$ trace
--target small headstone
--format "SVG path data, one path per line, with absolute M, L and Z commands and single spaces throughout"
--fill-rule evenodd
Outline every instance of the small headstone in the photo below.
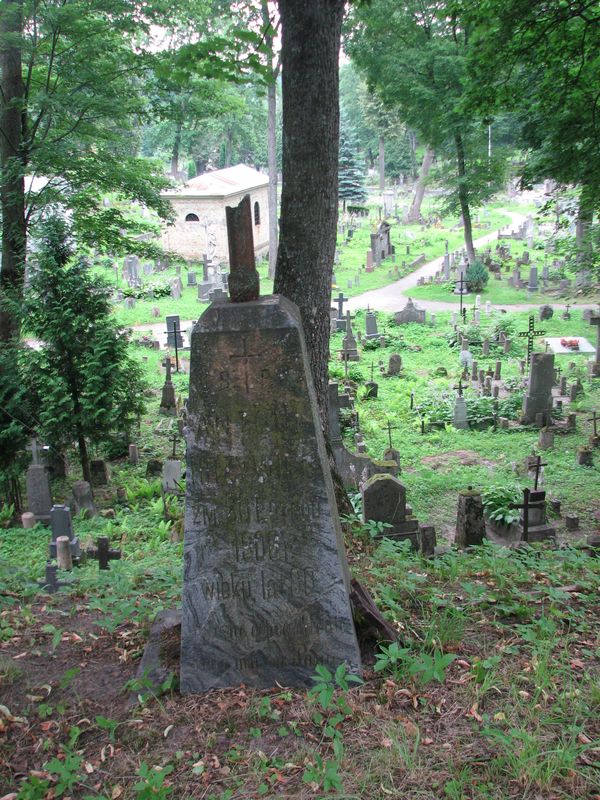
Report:
M 95 459 L 90 461 L 91 486 L 106 486 L 109 482 L 109 473 L 108 466 L 103 459 Z
M 71 554 L 74 561 L 78 562 L 81 554 L 79 540 L 75 535 L 72 526 L 71 511 L 69 507 L 61 504 L 59 505 L 54 505 L 50 513 L 51 539 L 49 546 L 49 558 L 57 558 L 57 541 L 59 537 L 64 537 L 69 541 L 70 545 Z
M 399 376 L 402 368 L 402 359 L 400 355 L 396 353 L 392 353 L 389 358 L 387 372 L 387 376 Z
M 363 506 L 363 522 L 371 520 L 388 524 L 392 527 L 384 529 L 383 536 L 397 540 L 409 540 L 416 550 L 418 546 L 418 523 L 415 519 L 407 519 L 406 494 L 405 488 L 395 476 L 387 474 L 377 474 L 366 481 L 362 490 Z
M 129 460 L 130 464 L 135 465 L 139 464 L 139 452 L 137 444 L 133 443 L 130 444 L 128 449 L 129 453 Z
M 468 490 L 459 492 L 455 542 L 458 547 L 463 548 L 482 544 L 486 536 L 482 501 L 480 493 L 472 490 L 469 486 Z
M 552 409 L 552 387 L 554 383 L 554 353 L 533 353 L 531 358 L 530 371 L 527 392 L 523 400 L 523 405 L 521 421 L 525 424 L 530 424 L 534 422 L 538 413 L 550 413 Z
M 96 511 L 90 484 L 86 481 L 78 481 L 73 484 L 72 489 L 72 495 L 70 505 L 73 514 L 85 513 L 86 518 L 91 518 L 96 515 Z
M 24 529 L 30 529 L 34 528 L 37 523 L 35 516 L 32 512 L 24 512 L 21 516 L 22 525 Z
M 593 465 L 593 449 L 589 447 L 582 446 L 578 448 L 577 455 L 577 464 L 581 466 L 592 467 Z
M 565 521 L 565 526 L 567 530 L 572 531 L 579 529 L 579 516 L 571 514 L 566 514 L 564 519 Z
M 366 330 L 365 339 L 377 338 L 379 334 L 377 327 L 377 321 L 375 313 L 372 311 L 366 311 L 365 322 Z
M 541 428 L 539 435 L 539 448 L 542 450 L 548 450 L 553 448 L 554 444 L 554 433 L 551 429 L 545 428 Z
M 424 557 L 433 557 L 435 554 L 435 548 L 437 543 L 435 527 L 427 525 L 419 525 L 419 548 L 420 554 Z
M 399 325 L 407 323 L 415 323 L 424 324 L 426 320 L 426 310 L 416 307 L 411 298 L 408 298 L 405 307 L 394 315 L 395 324 Z
M 539 309 L 539 316 L 540 320 L 548 320 L 552 318 L 554 313 L 552 306 L 548 305 L 542 305 Z
M 197 284 L 197 277 L 196 272 L 192 271 L 188 271 L 187 276 L 187 285 L 190 286 L 196 286 Z
M 464 397 L 458 396 L 455 400 L 453 419 L 453 426 L 458 429 L 469 429 L 467 406 Z
M 149 459 L 147 463 L 146 470 L 146 478 L 153 478 L 161 476 L 163 467 L 163 462 L 159 459 Z
M 162 473 L 162 486 L 165 492 L 174 491 L 176 492 L 181 490 L 182 486 L 182 462 L 178 459 L 169 458 L 164 463 Z

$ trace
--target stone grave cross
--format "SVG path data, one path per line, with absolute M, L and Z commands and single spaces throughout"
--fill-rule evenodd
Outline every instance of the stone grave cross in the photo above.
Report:
M 40 447 L 38 439 L 35 437 L 33 437 L 29 445 L 27 445 L 26 450 L 30 451 L 32 455 L 32 459 L 31 463 L 34 465 L 39 465 L 40 463 L 39 455 Z
M 343 292 L 340 292 L 335 300 L 337 304 L 338 308 L 338 319 L 343 319 L 343 307 L 344 303 L 348 301 L 348 298 L 343 295 Z
M 47 561 L 45 569 L 45 576 L 43 580 L 38 583 L 39 587 L 48 593 L 53 594 L 57 592 L 60 587 L 70 585 L 71 581 L 63 581 L 58 579 L 57 574 L 57 566 L 50 561 Z
M 165 367 L 166 372 L 165 377 L 165 383 L 172 383 L 172 365 L 170 356 L 167 356 L 164 362 L 162 362 L 162 366 Z
M 531 357 L 533 350 L 533 342 L 535 337 L 545 335 L 546 331 L 535 331 L 535 317 L 530 314 L 529 319 L 528 330 L 524 332 L 519 332 L 518 336 L 527 338 L 527 365 L 530 365 Z
M 252 219 L 250 195 L 246 194 L 236 207 L 226 207 L 226 217 L 230 270 L 228 286 L 231 302 L 246 302 L 257 300 L 259 296 L 259 276 L 256 269 L 252 229 L 253 223 Z
M 387 425 L 381 430 L 383 430 L 387 431 L 389 440 L 389 447 L 391 450 L 393 446 L 392 441 L 392 434 L 391 432 L 398 429 L 398 426 L 393 426 L 392 427 L 391 422 L 388 418 Z

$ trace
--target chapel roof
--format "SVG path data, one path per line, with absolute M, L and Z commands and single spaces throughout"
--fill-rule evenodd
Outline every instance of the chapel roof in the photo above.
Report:
M 238 164 L 231 167 L 204 173 L 186 182 L 183 186 L 163 192 L 163 196 L 171 198 L 178 197 L 198 197 L 211 198 L 226 197 L 248 191 L 268 184 L 268 176 L 244 164 Z

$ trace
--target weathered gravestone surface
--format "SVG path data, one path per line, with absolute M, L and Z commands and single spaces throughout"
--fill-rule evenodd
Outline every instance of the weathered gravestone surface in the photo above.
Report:
M 418 547 L 418 523 L 416 519 L 409 519 L 406 502 L 406 489 L 397 478 L 388 474 L 377 474 L 367 480 L 362 490 L 363 506 L 363 519 L 365 523 L 371 520 L 378 522 L 386 523 L 390 526 L 384 529 L 383 536 L 397 540 L 409 540 L 415 549 Z
M 521 421 L 525 424 L 536 422 L 536 415 L 540 413 L 549 416 L 552 409 L 552 387 L 554 383 L 554 353 L 533 353 L 531 357 L 530 373 L 527 392 L 523 400 L 523 405 Z
M 187 473 L 181 663 L 181 691 L 187 693 L 243 683 L 254 686 L 310 686 L 317 663 L 333 668 L 345 661 L 353 672 L 360 669 L 360 659 L 350 607 L 348 576 L 333 490 L 298 309 L 282 297 L 266 297 L 250 302 L 213 304 L 203 315 L 192 332 L 190 382 L 187 423 Z
M 408 298 L 405 307 L 394 315 L 394 320 L 397 325 L 413 322 L 417 323 L 424 324 L 426 319 L 426 310 L 416 307 L 411 298 Z
M 26 479 L 26 485 L 27 499 L 29 511 L 35 515 L 36 522 L 41 522 L 48 525 L 50 519 L 50 511 L 53 505 L 49 475 L 46 467 L 40 464 L 32 464 L 27 468 Z
M 455 543 L 458 547 L 463 548 L 481 544 L 484 540 L 486 535 L 482 501 L 480 493 L 469 488 L 465 491 L 461 491 L 459 495 Z
M 89 482 L 85 481 L 76 481 L 72 487 L 72 496 L 70 506 L 74 515 L 85 511 L 85 517 L 90 518 L 96 515 L 96 511 L 93 499 L 92 491 Z
M 49 546 L 49 558 L 56 558 L 57 554 L 57 539 L 60 537 L 66 537 L 69 543 L 70 551 L 74 561 L 78 561 L 81 554 L 79 540 L 75 535 L 72 526 L 71 511 L 68 506 L 61 504 L 53 505 L 50 515 L 50 522 L 52 534 Z

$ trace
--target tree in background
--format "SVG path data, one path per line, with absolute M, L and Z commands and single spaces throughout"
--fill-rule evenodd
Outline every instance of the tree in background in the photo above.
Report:
M 501 157 L 490 159 L 487 152 L 487 128 L 480 119 L 464 114 L 461 104 L 465 91 L 465 62 L 469 49 L 470 31 L 458 14 L 460 6 L 445 7 L 434 1 L 422 3 L 415 0 L 399 5 L 392 0 L 373 0 L 373 3 L 353 7 L 346 47 L 353 60 L 366 75 L 368 86 L 378 94 L 387 109 L 398 114 L 400 120 L 419 133 L 420 137 L 439 157 L 452 158 L 453 174 L 445 200 L 446 210 L 460 214 L 463 222 L 465 243 L 469 260 L 475 259 L 472 231 L 471 210 L 489 198 L 498 187 L 504 161 Z
M 84 479 L 90 481 L 89 446 L 109 443 L 115 434 L 123 434 L 129 439 L 131 431 L 144 409 L 143 398 L 144 386 L 139 365 L 128 354 L 128 341 L 113 320 L 108 288 L 99 283 L 85 259 L 74 257 L 68 228 L 62 220 L 53 217 L 43 225 L 37 267 L 22 308 L 23 320 L 29 334 L 45 343 L 39 350 L 31 350 L 24 365 L 23 381 L 33 401 L 41 428 L 38 432 L 56 446 L 77 443 Z
M 592 225 L 595 211 L 600 209 L 600 16 L 597 3 L 583 2 L 564 3 L 559 0 L 484 0 L 465 8 L 464 14 L 473 30 L 473 39 L 468 61 L 470 113 L 483 113 L 494 119 L 504 111 L 511 111 L 520 125 L 521 135 L 528 150 L 523 175 L 524 186 L 549 177 L 563 185 L 573 184 L 579 186 L 579 208 L 577 224 L 577 241 L 580 264 L 585 267 L 594 266 Z
M 367 198 L 367 193 L 364 187 L 364 175 L 357 162 L 355 147 L 351 136 L 346 126 L 342 125 L 339 142 L 339 161 L 338 194 L 343 203 L 343 207 L 345 211 L 347 201 L 363 205 Z

